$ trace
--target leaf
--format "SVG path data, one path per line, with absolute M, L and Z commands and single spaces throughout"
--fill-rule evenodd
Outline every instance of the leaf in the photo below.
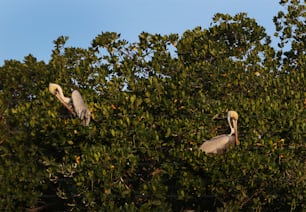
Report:
M 171 129 L 169 128 L 168 127 L 165 135 L 166 138 L 170 136 L 171 132 Z
M 136 99 L 136 95 L 132 95 L 130 98 L 130 102 L 133 104 L 134 103 Z

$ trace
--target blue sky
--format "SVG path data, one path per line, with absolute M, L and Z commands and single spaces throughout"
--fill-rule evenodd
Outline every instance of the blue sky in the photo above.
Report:
M 67 46 L 71 46 L 87 48 L 95 37 L 102 32 L 110 31 L 121 33 L 121 38 L 125 39 L 130 42 L 136 42 L 141 31 L 164 34 L 177 33 L 181 35 L 184 31 L 200 26 L 204 28 L 208 28 L 214 14 L 218 12 L 223 13 L 228 13 L 232 15 L 242 12 L 246 12 L 249 17 L 256 19 L 259 24 L 265 27 L 269 35 L 273 36 L 274 30 L 273 17 L 282 9 L 276 0 L 168 0 L 68 0 L 1 0 L 0 13 L 0 66 L 6 59 L 15 59 L 23 62 L 24 56 L 31 54 L 40 60 L 49 61 L 53 46 L 53 41 L 62 35 L 70 37 Z

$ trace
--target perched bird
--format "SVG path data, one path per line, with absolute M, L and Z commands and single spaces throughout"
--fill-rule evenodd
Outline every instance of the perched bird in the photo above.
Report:
M 75 90 L 72 93 L 71 98 L 67 97 L 64 96 L 62 88 L 57 84 L 53 83 L 49 83 L 49 91 L 58 98 L 61 102 L 73 115 L 77 115 L 80 119 L 83 126 L 88 126 L 90 121 L 90 112 L 89 108 L 85 105 L 84 101 L 79 91 Z
M 235 146 L 239 143 L 238 136 L 237 124 L 238 120 L 238 113 L 235 111 L 228 111 L 227 115 L 228 123 L 230 127 L 231 132 L 227 136 L 226 134 L 217 136 L 211 139 L 204 142 L 199 148 L 199 149 L 207 154 L 215 154 L 222 153 L 231 146 Z

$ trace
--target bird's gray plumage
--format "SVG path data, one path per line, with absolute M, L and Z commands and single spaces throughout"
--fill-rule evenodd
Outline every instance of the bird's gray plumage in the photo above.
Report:
M 76 114 L 80 119 L 82 121 L 82 125 L 87 126 L 89 125 L 90 119 L 90 112 L 89 108 L 87 108 L 81 95 L 78 90 L 73 90 L 71 98 L 73 107 Z
M 224 152 L 224 151 L 232 146 L 235 146 L 235 137 L 234 135 L 230 135 L 224 134 L 215 137 L 209 140 L 207 140 L 198 148 L 202 151 L 208 154 L 220 154 Z

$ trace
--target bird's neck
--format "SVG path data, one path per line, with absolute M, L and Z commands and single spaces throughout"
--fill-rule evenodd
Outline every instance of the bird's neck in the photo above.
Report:
M 228 117 L 228 123 L 231 131 L 229 135 L 230 136 L 234 134 L 234 128 L 232 124 L 231 119 L 232 118 Z
M 70 103 L 71 99 L 68 97 L 63 96 L 63 101 L 68 104 Z
M 58 87 L 57 89 L 60 96 L 65 103 L 69 104 L 71 100 L 69 97 L 65 97 L 61 88 L 62 87 Z

